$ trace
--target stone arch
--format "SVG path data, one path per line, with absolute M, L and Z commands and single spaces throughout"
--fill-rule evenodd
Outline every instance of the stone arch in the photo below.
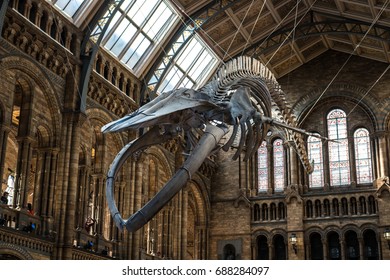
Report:
M 388 113 L 384 116 L 383 123 L 382 125 L 384 130 L 389 131 L 390 131 L 390 112 Z
M 61 115 L 61 109 L 63 105 L 59 97 L 56 92 L 53 82 L 65 86 L 64 80 L 57 77 L 58 76 L 49 77 L 48 73 L 43 70 L 40 65 L 31 59 L 27 57 L 19 56 L 11 56 L 0 57 L 0 72 L 13 71 L 19 71 L 25 75 L 28 79 L 38 86 L 43 92 L 49 105 L 50 105 L 48 109 L 51 115 L 53 128 L 52 130 L 55 137 L 52 142 L 57 145 L 60 141 Z
M 352 224 L 348 224 L 344 226 L 343 226 L 341 230 L 342 237 L 345 237 L 345 235 L 348 231 L 352 231 L 356 232 L 358 238 L 361 238 L 362 236 L 362 232 L 360 228 L 356 225 Z
M 33 260 L 33 258 L 32 256 L 28 251 L 21 247 L 17 246 L 16 245 L 3 242 L 0 241 L 0 253 L 3 254 L 9 254 L 14 256 L 22 260 Z
M 341 82 L 330 85 L 328 89 L 327 87 L 325 98 L 321 98 L 321 103 L 332 98 L 336 98 L 341 99 L 348 100 L 356 104 L 366 112 L 370 118 L 375 128 L 378 129 L 380 128 L 378 121 L 383 113 L 375 111 L 375 108 L 382 108 L 381 101 L 370 94 L 361 99 L 366 93 L 367 89 L 358 85 Z M 316 102 L 318 97 L 323 93 L 325 87 L 318 87 L 318 88 L 303 96 L 292 106 L 292 110 L 297 117 L 298 123 L 300 123 L 302 118 L 305 117 L 308 112 Z M 342 97 L 340 97 L 340 93 L 343 93 Z
M 342 231 L 338 226 L 334 225 L 331 225 L 327 226 L 324 230 L 324 236 L 326 237 L 329 233 L 333 231 L 334 232 L 336 232 L 341 238 L 342 234 Z
M 326 236 L 326 234 L 325 234 L 323 229 L 317 226 L 315 226 L 308 228 L 305 232 L 304 239 L 305 237 L 305 243 L 308 244 L 309 244 L 310 240 L 310 235 L 313 233 L 317 233 L 321 235 L 323 241 Z
M 267 231 L 259 229 L 257 229 L 253 231 L 251 235 L 252 235 L 252 240 L 255 241 L 258 236 L 262 235 L 267 237 L 267 239 L 271 238 L 271 234 Z
M 274 235 L 279 235 L 283 236 L 286 241 L 287 241 L 287 233 L 284 229 L 280 228 L 277 228 L 273 229 L 270 233 L 270 238 L 272 239 L 276 236 Z
M 162 165 L 164 169 L 164 171 L 167 175 L 168 177 L 172 177 L 174 173 L 174 168 L 173 164 L 169 161 L 169 156 L 162 148 L 157 145 L 149 147 L 146 151 L 146 153 L 152 155 L 158 159 L 158 160 Z
M 41 147 L 49 147 L 53 138 L 53 136 L 49 127 L 45 124 L 41 125 L 39 125 L 36 130 L 37 136 L 38 145 Z
M 209 193 L 207 191 L 207 183 L 205 182 L 205 178 L 196 173 L 195 173 L 191 180 L 191 181 L 195 182 L 198 191 L 200 195 L 199 197 L 204 203 L 206 213 L 210 213 L 210 205 L 211 205 Z
M 188 197 L 187 209 L 183 209 L 187 214 L 186 220 L 187 230 L 187 254 L 193 259 L 198 259 L 202 258 L 202 254 L 204 256 L 207 250 L 207 245 L 205 237 L 206 237 L 206 228 L 208 224 L 208 211 L 209 207 L 203 196 L 202 187 L 198 183 L 194 181 L 189 181 L 185 189 Z M 202 252 L 196 251 L 196 243 L 200 244 Z M 202 239 L 198 237 L 203 236 Z
M 209 208 L 205 199 L 203 195 L 202 188 L 202 186 L 199 186 L 197 182 L 192 181 L 187 184 L 189 187 L 189 189 L 193 195 L 194 199 L 196 203 L 196 212 L 198 215 L 198 222 L 206 224 L 207 222 L 207 218 L 208 208 Z
M 360 226 L 361 234 L 362 234 L 367 230 L 371 230 L 375 232 L 377 236 L 378 240 L 380 240 L 380 233 L 378 229 L 378 226 L 374 224 L 370 223 L 365 223 Z

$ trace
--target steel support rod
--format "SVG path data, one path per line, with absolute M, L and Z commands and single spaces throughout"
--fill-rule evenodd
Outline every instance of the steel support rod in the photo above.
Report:
M 9 4 L 9 0 L 3 0 L 0 10 L 0 37 L 3 35 L 1 35 L 3 30 L 5 17 L 6 16 L 6 12 Z

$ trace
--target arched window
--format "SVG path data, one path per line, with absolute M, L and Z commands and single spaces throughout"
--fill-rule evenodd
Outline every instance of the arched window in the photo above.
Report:
M 366 201 L 365 197 L 361 196 L 359 199 L 359 203 L 360 213 L 363 214 L 367 214 L 367 210 Z
M 306 217 L 309 218 L 313 218 L 313 205 L 311 200 L 308 200 L 306 203 Z
M 264 140 L 258 150 L 258 188 L 259 192 L 263 192 L 267 191 L 268 187 L 268 157 L 267 144 Z
M 346 198 L 342 198 L 341 201 L 342 209 L 341 207 L 342 213 L 342 215 L 348 215 L 348 200 Z
M 322 215 L 322 209 L 321 202 L 320 200 L 316 200 L 315 203 L 315 217 L 321 217 Z
M 330 203 L 328 199 L 325 199 L 324 202 L 324 216 L 330 216 Z
M 276 207 L 275 203 L 271 203 L 270 208 L 270 219 L 272 220 L 276 220 Z
M 309 177 L 309 185 L 314 188 L 317 187 L 322 187 L 324 182 L 323 177 L 323 165 L 322 144 L 321 139 L 318 138 L 313 136 L 309 136 L 308 139 L 308 151 L 309 159 L 313 161 L 314 161 L 313 170 Z
M 349 154 L 348 148 L 347 127 L 347 123 L 346 116 L 345 112 L 339 109 L 335 109 L 330 112 L 327 117 L 328 133 L 328 138 L 332 140 L 336 140 L 338 142 L 328 141 L 329 155 L 330 183 L 332 186 L 336 186 L 345 185 L 350 183 L 350 177 Z
M 355 151 L 356 165 L 356 169 L 357 183 L 372 183 L 372 170 L 371 159 L 370 140 L 369 133 L 367 129 L 363 128 L 358 128 L 354 133 L 354 143 Z
M 355 197 L 352 197 L 350 200 L 350 209 L 351 215 L 357 215 L 358 211 L 357 210 L 357 202 Z
M 256 203 L 254 206 L 253 217 L 254 221 L 259 221 L 260 219 L 260 208 L 258 204 Z
M 263 205 L 262 203 L 261 219 L 264 221 L 268 220 L 268 205 L 264 203 Z
M 339 216 L 339 204 L 338 199 L 334 198 L 332 201 L 333 211 L 333 215 L 335 216 Z
M 280 139 L 278 139 L 273 142 L 273 149 L 274 181 L 274 187 L 275 191 L 282 191 L 284 188 L 284 176 L 285 178 L 284 169 L 284 156 L 283 141 Z
M 285 206 L 283 202 L 280 202 L 278 205 L 278 218 L 281 219 L 281 220 L 286 218 L 285 213 Z
M 376 203 L 375 199 L 372 195 L 368 197 L 368 214 L 376 214 Z

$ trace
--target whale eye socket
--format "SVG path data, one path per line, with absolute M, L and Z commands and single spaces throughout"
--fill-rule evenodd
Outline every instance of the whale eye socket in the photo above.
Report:
M 186 91 L 184 93 L 183 91 L 183 96 L 188 97 L 192 96 L 191 95 L 190 92 Z

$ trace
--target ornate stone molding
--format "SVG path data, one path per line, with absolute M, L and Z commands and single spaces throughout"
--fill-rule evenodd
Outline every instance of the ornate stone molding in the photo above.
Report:
M 13 255 L 23 260 L 33 260 L 33 258 L 29 252 L 23 248 L 13 244 L 7 243 L 0 241 L 0 251 L 3 255 L 4 253 L 8 254 Z

